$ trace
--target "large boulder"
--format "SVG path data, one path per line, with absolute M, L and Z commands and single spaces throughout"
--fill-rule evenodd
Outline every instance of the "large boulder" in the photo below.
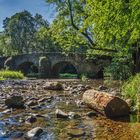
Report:
M 63 85 L 61 83 L 57 82 L 46 82 L 43 87 L 45 90 L 63 90 Z
M 108 93 L 104 92 L 97 91 L 92 89 L 93 90 L 87 90 L 83 95 L 83 99 L 84 103 L 88 105 L 91 108 L 104 115 L 108 117 L 116 117 L 129 115 L 129 113 L 130 109 L 128 105 L 125 101 L 118 97 L 112 95 Z
M 25 107 L 24 104 L 23 97 L 21 96 L 13 96 L 5 100 L 5 105 L 9 108 L 16 108 L 20 109 Z

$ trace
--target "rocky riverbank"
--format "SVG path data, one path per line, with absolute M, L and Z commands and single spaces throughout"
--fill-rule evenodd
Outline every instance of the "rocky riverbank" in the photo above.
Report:
M 55 80 L 51 81 L 45 80 L 9 80 L 5 81 L 0 81 L 0 140 L 10 139 L 17 140 L 35 139 L 39 140 L 72 139 L 78 139 L 82 140 L 89 139 L 89 140 L 95 138 L 97 139 L 102 136 L 97 134 L 99 133 L 95 133 L 98 129 L 99 126 L 102 127 L 100 124 L 97 128 L 95 122 L 98 122 L 103 119 L 103 122 L 105 122 L 106 118 L 102 117 L 98 113 L 91 110 L 84 105 L 82 101 L 82 96 L 85 91 L 92 88 L 99 90 L 108 91 L 113 94 L 119 94 L 119 90 L 115 90 L 118 88 L 108 88 L 104 86 L 102 81 L 98 81 L 82 83 L 79 81 L 73 81 Z M 118 125 L 124 126 L 126 124 L 120 122 L 117 124 L 113 121 L 107 119 L 106 124 L 103 128 L 106 129 L 112 125 L 111 127 L 118 128 Z M 109 133 L 105 131 L 102 135 L 104 134 Z M 111 134 L 113 138 L 115 131 L 114 134 Z M 118 130 L 118 136 L 120 134 Z

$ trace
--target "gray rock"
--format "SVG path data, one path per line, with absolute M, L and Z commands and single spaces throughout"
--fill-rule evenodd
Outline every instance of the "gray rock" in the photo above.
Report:
M 9 108 L 18 108 L 18 109 L 26 107 L 24 105 L 23 97 L 21 96 L 13 96 L 11 97 L 10 98 L 5 100 L 5 105 Z
M 27 117 L 26 121 L 30 123 L 33 123 L 37 121 L 37 118 L 34 116 L 31 116 Z
M 109 89 L 108 88 L 102 85 L 101 84 L 98 88 L 99 91 L 105 90 Z
M 27 135 L 28 138 L 38 137 L 43 133 L 43 129 L 41 127 L 37 127 L 35 128 L 31 129 L 33 130 L 28 131 L 26 135 Z
M 67 134 L 72 137 L 80 137 L 85 135 L 86 133 L 81 129 L 69 129 L 69 132 Z
M 38 105 L 38 102 L 36 101 L 30 101 L 26 102 L 26 105 L 29 106 L 34 106 Z
M 69 112 L 68 114 L 70 119 L 77 119 L 81 117 L 80 115 L 74 112 Z
M 97 112 L 93 111 L 92 111 L 91 111 L 87 113 L 86 116 L 91 117 L 99 116 L 97 114 Z
M 68 118 L 70 116 L 68 114 L 59 109 L 57 109 L 55 113 L 58 119 L 59 118 Z
M 59 82 L 46 82 L 44 86 L 42 87 L 46 90 L 63 90 L 63 85 Z

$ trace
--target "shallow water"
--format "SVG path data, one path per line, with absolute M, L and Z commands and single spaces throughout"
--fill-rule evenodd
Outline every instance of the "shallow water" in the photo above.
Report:
M 6 114 L 1 114 L 0 112 L 0 140 L 10 140 L 13 138 L 10 138 L 12 134 L 19 132 L 23 132 L 25 133 L 35 127 L 41 126 L 45 131 L 38 139 L 41 140 L 95 140 L 140 140 L 140 128 L 139 117 L 137 116 L 132 116 L 125 118 L 120 118 L 116 120 L 112 120 L 101 116 L 89 118 L 86 114 L 91 110 L 85 106 L 78 106 L 77 103 L 78 100 L 81 100 L 82 96 L 83 95 L 69 94 L 68 91 L 63 92 L 53 91 L 46 91 L 42 93 L 41 92 L 37 94 L 42 95 L 50 95 L 55 97 L 55 100 L 53 100 L 49 102 L 44 102 L 41 106 L 40 108 L 21 110 L 14 110 L 10 113 Z M 55 109 L 60 109 L 67 113 L 70 112 L 74 112 L 80 115 L 82 117 L 75 119 L 70 118 L 68 119 L 58 119 L 55 114 Z M 46 116 L 45 118 L 43 117 L 37 117 L 37 122 L 31 124 L 23 122 L 19 122 L 20 119 L 25 118 L 25 116 L 29 116 L 31 114 L 37 114 Z M 104 83 L 104 81 L 98 80 L 94 81 L 91 81 L 84 83 L 90 85 L 95 88 Z M 114 82 L 110 83 L 112 84 L 106 82 L 107 86 L 111 89 L 112 88 L 119 88 L 119 84 Z M 80 132 L 84 132 L 83 135 L 76 137 L 70 135 L 71 131 L 72 133 L 74 132 L 78 133 Z

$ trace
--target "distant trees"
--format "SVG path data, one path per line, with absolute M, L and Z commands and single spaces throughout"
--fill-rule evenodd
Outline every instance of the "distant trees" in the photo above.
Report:
M 43 32 L 41 37 L 40 33 L 42 30 L 47 32 L 49 29 L 49 23 L 45 20 L 43 19 L 41 15 L 37 14 L 33 17 L 28 11 L 22 11 L 24 12 L 17 13 L 9 18 L 6 18 L 3 22 L 4 31 L 4 35 L 10 40 L 10 49 L 19 54 L 39 51 L 47 51 L 47 50 L 50 45 L 52 46 L 52 43 L 50 38 L 49 35 L 44 37 L 48 37 L 44 39 L 42 36 L 43 36 Z

